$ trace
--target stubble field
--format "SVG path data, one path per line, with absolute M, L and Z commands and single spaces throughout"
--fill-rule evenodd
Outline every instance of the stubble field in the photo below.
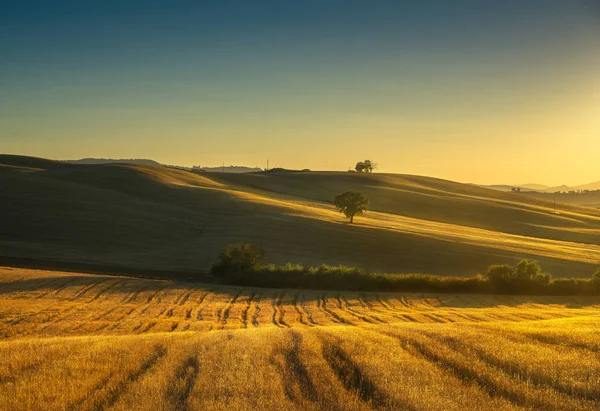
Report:
M 405 409 L 597 409 L 600 405 L 600 298 L 588 297 L 548 297 L 374 293 L 257 289 L 133 278 L 2 268 L 0 276 L 0 409 L 142 409 L 146 410 L 219 409 Z

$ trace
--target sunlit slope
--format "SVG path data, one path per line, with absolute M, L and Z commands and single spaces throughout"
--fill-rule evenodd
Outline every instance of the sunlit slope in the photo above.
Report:
M 250 410 L 374 410 L 597 410 L 600 405 L 600 315 L 600 300 L 596 297 L 549 297 L 331 292 L 230 287 L 161 280 L 0 268 L 0 409 L 9 411 L 69 409 L 86 410 Z
M 160 167 L 120 165 L 72 165 L 14 156 L 0 156 L 0 181 L 2 200 L 0 204 L 0 256 L 97 263 L 122 267 L 186 271 L 205 270 L 222 247 L 236 241 L 252 242 L 264 247 L 273 262 L 321 263 L 354 265 L 371 270 L 394 272 L 420 272 L 455 275 L 475 273 L 494 263 L 511 262 L 522 257 L 538 259 L 546 269 L 559 276 L 589 276 L 600 262 L 600 218 L 589 209 L 572 207 L 561 208 L 556 215 L 547 204 L 466 185 L 421 177 L 335 173 L 257 174 L 252 175 L 200 174 Z M 350 226 L 329 201 L 334 195 L 349 189 L 363 192 L 371 198 L 374 210 Z
M 371 210 L 424 219 L 523 235 L 581 242 L 600 243 L 600 210 L 558 203 L 554 213 L 554 203 L 528 196 L 488 189 L 482 187 L 422 176 L 387 174 L 365 174 L 329 172 L 289 173 L 215 174 L 217 180 L 276 195 L 287 195 L 331 203 L 333 197 L 332 193 L 340 193 L 349 190 L 359 191 L 371 199 Z M 556 233 L 555 229 L 562 229 L 566 227 L 574 230 Z M 597 229 L 595 233 L 584 232 L 587 229 Z

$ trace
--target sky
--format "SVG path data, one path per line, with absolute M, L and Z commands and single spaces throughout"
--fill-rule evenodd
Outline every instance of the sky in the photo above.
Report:
M 600 2 L 593 0 L 543 0 L 297 1 L 90 1 L 22 1 L 3 2 L 0 18 L 0 153 L 29 155 L 55 159 L 100 158 L 151 158 L 166 164 L 267 166 L 318 170 L 346 170 L 365 157 L 379 163 L 379 172 L 417 174 L 482 184 L 581 184 L 600 180 Z

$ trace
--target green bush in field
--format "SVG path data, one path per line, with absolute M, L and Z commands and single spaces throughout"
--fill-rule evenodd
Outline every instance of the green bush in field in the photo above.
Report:
M 487 277 L 491 285 L 498 291 L 532 291 L 547 286 L 550 282 L 551 278 L 550 274 L 543 273 L 541 268 L 536 261 L 522 260 L 514 267 L 503 265 L 493 265 L 488 268 Z
M 266 263 L 266 256 L 263 250 L 259 247 L 249 244 L 241 243 L 237 243 L 228 246 L 221 252 L 211 267 L 211 272 L 216 275 L 222 276 L 256 270 Z
M 536 261 L 522 260 L 515 266 L 515 278 L 520 282 L 533 282 L 546 285 L 548 284 L 551 278 L 550 274 L 543 273 L 541 268 Z
M 550 275 L 543 272 L 536 261 L 522 260 L 514 266 L 504 265 L 493 265 L 488 268 L 486 276 L 455 277 L 420 274 L 395 274 L 373 273 L 354 267 L 321 265 L 313 266 L 288 263 L 282 266 L 266 264 L 265 252 L 258 247 L 248 244 L 238 243 L 226 247 L 219 255 L 211 269 L 212 273 L 226 283 L 247 286 L 282 288 L 299 288 L 323 290 L 426 292 L 457 293 L 488 293 L 548 295 L 596 295 L 600 293 L 600 268 L 591 279 L 563 278 L 552 280 Z
M 510 282 L 513 277 L 514 279 L 514 269 L 508 265 L 504 264 L 505 265 L 493 265 L 488 268 L 487 275 L 488 280 L 493 283 L 497 284 Z

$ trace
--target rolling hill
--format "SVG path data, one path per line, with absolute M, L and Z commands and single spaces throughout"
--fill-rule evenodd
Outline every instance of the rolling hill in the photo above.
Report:
M 600 210 L 561 204 L 554 214 L 552 202 L 429 177 L 387 174 L 361 174 L 341 172 L 306 172 L 238 174 L 220 173 L 202 174 L 156 166 L 121 164 L 84 165 L 63 163 L 28 157 L 1 155 L 0 163 L 0 257 L 7 261 L 14 259 L 94 265 L 127 269 L 160 271 L 164 275 L 183 272 L 193 274 L 206 270 L 220 250 L 229 243 L 241 241 L 261 245 L 274 263 L 333 264 L 353 265 L 373 271 L 466 275 L 481 272 L 490 264 L 511 263 L 520 258 L 534 258 L 556 276 L 589 276 L 600 263 Z M 371 199 L 371 211 L 351 225 L 330 205 L 333 196 L 347 190 L 360 191 Z
M 115 159 L 93 158 L 83 158 L 85 159 L 71 160 L 65 160 L 65 162 L 73 164 L 85 164 L 89 165 L 94 164 L 107 164 L 118 163 L 127 164 L 148 165 L 152 165 L 157 166 L 162 165 L 154 160 L 146 159 Z

